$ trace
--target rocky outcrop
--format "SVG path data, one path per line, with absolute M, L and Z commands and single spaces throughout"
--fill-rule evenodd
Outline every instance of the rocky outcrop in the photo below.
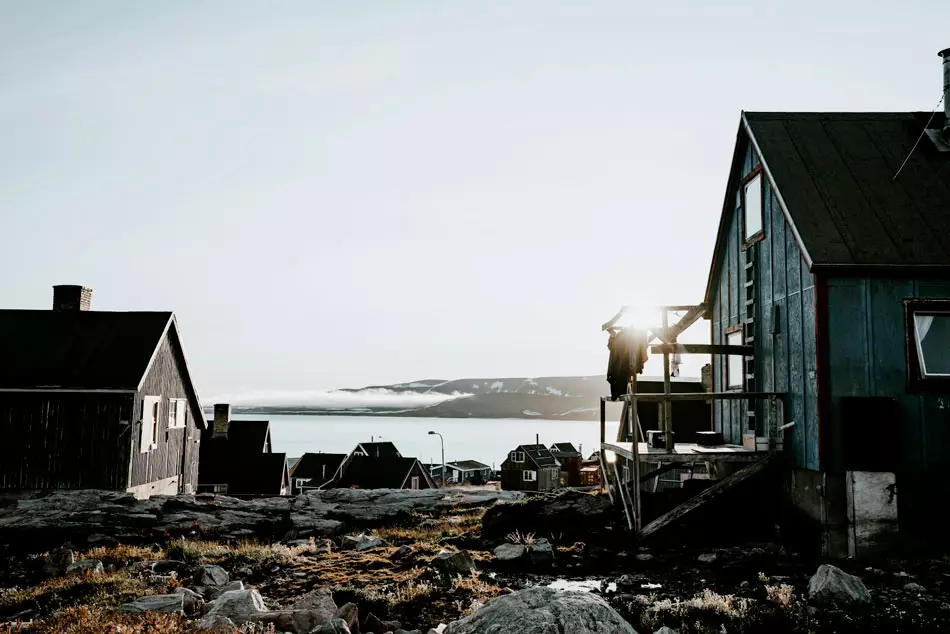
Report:
M 841 606 L 870 603 L 871 597 L 870 593 L 861 579 L 829 564 L 825 564 L 820 566 L 809 582 L 808 591 L 809 600 L 816 604 L 833 604 Z
M 565 538 L 588 539 L 592 533 L 603 532 L 615 519 L 615 510 L 606 494 L 595 495 L 569 490 L 563 492 L 539 496 L 517 503 L 499 504 L 488 510 L 482 520 L 482 536 L 487 539 L 503 539 L 515 530 L 523 534 L 532 533 L 539 535 L 559 533 Z
M 141 537 L 191 535 L 268 539 L 292 539 L 338 535 L 350 528 L 371 527 L 409 518 L 412 513 L 447 514 L 460 508 L 491 505 L 500 500 L 521 500 L 522 493 L 485 490 L 387 490 L 336 489 L 310 492 L 304 495 L 246 500 L 208 494 L 153 497 L 147 500 L 136 500 L 132 494 L 97 490 L 44 491 L 4 500 L 0 507 L 0 543 L 18 544 L 26 548 L 59 545 L 66 541 L 85 543 L 90 536 Z
M 164 612 L 184 614 L 184 594 L 164 594 L 162 595 L 153 595 L 140 598 L 135 601 L 121 605 L 117 611 L 124 613 L 157 612 Z
M 572 634 L 637 634 L 632 626 L 600 597 L 590 593 L 557 591 L 544 587 L 535 587 L 493 599 L 473 614 L 449 625 L 444 634 L 481 634 L 487 632 L 494 634 L 551 634 L 568 631 Z

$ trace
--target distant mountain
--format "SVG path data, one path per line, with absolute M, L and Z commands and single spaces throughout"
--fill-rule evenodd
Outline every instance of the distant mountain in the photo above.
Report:
M 428 379 L 405 383 L 349 388 L 337 392 L 347 394 L 349 403 L 345 406 L 324 407 L 316 405 L 262 405 L 250 407 L 235 407 L 236 411 L 243 413 L 352 415 L 374 415 L 451 418 L 533 418 L 563 420 L 595 420 L 599 418 L 599 397 L 610 393 L 606 377 L 601 376 L 547 377 L 469 378 L 452 380 Z M 655 377 L 640 377 L 641 392 L 662 392 L 662 380 Z M 675 391 L 702 391 L 699 379 L 676 378 Z M 420 398 L 412 395 L 445 395 L 444 399 L 422 405 L 418 404 Z M 382 393 L 395 396 L 385 405 L 380 405 L 377 397 Z M 360 394 L 367 396 L 365 404 L 360 403 Z

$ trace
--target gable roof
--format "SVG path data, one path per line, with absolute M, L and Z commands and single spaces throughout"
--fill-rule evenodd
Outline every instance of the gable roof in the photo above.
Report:
M 209 421 L 203 433 L 199 449 L 199 485 L 210 484 L 228 484 L 230 493 L 232 481 L 237 481 L 247 488 L 247 478 L 256 479 L 264 478 L 257 471 L 259 467 L 265 466 L 271 470 L 271 462 L 261 463 L 258 459 L 262 456 L 281 455 L 286 470 L 286 454 L 271 454 L 269 428 L 269 421 L 230 420 L 227 436 L 214 436 L 213 421 Z
M 539 444 L 540 445 L 519 445 L 517 449 L 525 452 L 538 467 L 550 467 L 559 466 L 559 462 L 547 447 Z
M 932 114 L 920 112 L 900 113 L 742 113 L 706 297 L 710 302 L 712 282 L 718 270 L 725 223 L 735 206 L 735 191 L 746 141 L 756 150 L 779 204 L 809 268 L 869 269 L 904 266 L 910 269 L 950 267 L 950 153 L 940 153 L 928 138 L 919 138 Z M 930 128 L 941 128 L 945 119 L 942 113 L 936 114 Z M 907 157 L 907 161 L 897 178 L 893 177 Z
M 416 458 L 394 457 L 367 457 L 354 455 L 349 458 L 343 470 L 343 474 L 336 486 L 343 488 L 356 487 L 368 489 L 391 488 L 397 489 L 402 488 L 411 471 L 418 461 Z M 435 487 L 431 477 L 426 469 L 419 469 L 431 487 Z
M 572 443 L 556 443 L 552 445 L 551 450 L 556 456 L 571 457 L 577 457 L 581 455 L 579 451 L 574 447 Z
M 321 484 L 326 481 L 330 480 L 337 471 L 343 462 L 349 454 L 316 453 L 305 453 L 298 461 L 290 471 L 290 477 L 304 479 L 322 479 Z
M 140 389 L 167 333 L 174 339 L 184 361 L 184 352 L 174 314 L 169 312 L 54 311 L 50 310 L 0 310 L 0 389 L 17 390 L 41 389 L 87 391 L 101 390 L 134 391 Z M 185 360 L 181 367 L 183 380 L 193 406 L 200 412 L 201 406 Z
M 364 442 L 357 445 L 356 449 L 361 449 L 365 452 L 367 456 L 380 457 L 401 457 L 401 454 L 392 442 Z
M 282 488 L 288 484 L 289 480 L 287 475 L 286 454 L 282 453 L 266 453 L 242 460 L 240 464 L 235 464 L 227 482 L 229 495 L 279 495 Z
M 467 460 L 463 461 L 455 461 L 447 463 L 447 467 L 455 468 L 456 470 L 465 471 L 476 471 L 480 470 L 491 469 L 490 466 L 475 460 Z M 441 468 L 441 465 L 434 465 L 440 468 Z

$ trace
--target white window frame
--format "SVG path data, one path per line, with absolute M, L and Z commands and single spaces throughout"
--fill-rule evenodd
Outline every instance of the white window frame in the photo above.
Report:
M 141 432 L 140 439 L 140 453 L 147 453 L 157 448 L 157 442 L 158 430 L 161 412 L 160 413 L 161 400 L 161 396 L 144 396 L 142 402 Z
M 525 452 L 518 450 L 510 452 L 510 458 L 512 462 L 517 463 L 525 463 Z
M 176 399 L 169 399 L 168 415 L 169 419 L 168 424 L 168 429 L 181 429 L 186 427 L 186 420 L 187 412 L 186 399 L 174 398 Z
M 745 385 L 744 374 L 744 355 L 726 355 L 726 390 L 743 390 Z M 740 329 L 727 333 L 725 337 L 726 345 L 744 345 L 744 329 Z M 735 380 L 734 373 L 734 364 L 738 364 L 738 381 Z M 738 337 L 738 343 L 732 339 Z
M 764 194 L 762 182 L 762 172 L 760 171 L 747 181 L 743 186 L 742 204 L 743 222 L 743 232 L 744 242 L 748 242 L 760 234 L 764 232 L 764 223 L 763 206 Z M 750 216 L 755 218 L 754 231 L 750 231 L 750 225 L 749 220 Z M 755 190 L 751 198 L 749 189 L 753 186 L 757 191 L 757 196 Z M 751 205 L 749 204 L 750 197 L 755 203 Z
M 420 488 L 420 477 L 418 476 L 411 476 L 410 481 L 410 489 L 416 490 Z
M 944 378 L 950 378 L 950 374 L 942 373 L 928 372 L 926 368 L 926 358 L 922 344 L 920 330 L 921 323 L 918 321 L 918 317 L 945 318 L 950 318 L 950 313 L 945 311 L 922 309 L 912 311 L 914 341 L 917 349 L 917 359 L 921 378 L 925 379 Z
M 533 470 L 523 470 L 522 480 L 526 482 L 537 482 L 537 472 Z

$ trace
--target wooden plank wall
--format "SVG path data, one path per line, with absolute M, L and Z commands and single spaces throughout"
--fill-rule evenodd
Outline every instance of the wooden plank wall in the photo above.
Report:
M 132 447 L 130 486 L 136 486 L 176 476 L 181 469 L 182 455 L 186 441 L 190 443 L 186 468 L 186 483 L 192 484 L 192 490 L 196 490 L 199 447 L 196 441 L 201 437 L 196 425 L 200 424 L 203 414 L 194 407 L 189 407 L 186 428 L 168 429 L 169 398 L 188 398 L 183 378 L 184 359 L 176 342 L 167 335 L 163 341 L 142 389 L 135 397 L 134 436 Z M 139 451 L 139 441 L 141 433 L 142 404 L 144 396 L 161 396 L 157 449 L 145 453 Z
M 133 394 L 43 392 L 25 393 L 0 393 L 0 437 L 4 438 L 4 456 L 0 463 L 0 489 L 60 489 L 85 488 L 124 489 L 128 471 L 128 454 L 123 450 L 133 430 L 131 425 L 121 425 L 120 421 L 131 421 Z
M 793 455 L 795 466 L 818 470 L 817 380 L 816 365 L 815 293 L 814 276 L 809 272 L 790 228 L 787 224 L 777 199 L 763 174 L 764 203 L 763 208 L 764 239 L 757 243 L 756 278 L 756 374 L 761 391 L 788 392 L 789 400 L 785 413 L 786 420 L 797 422 L 786 438 L 786 450 Z M 759 160 L 752 148 L 747 146 L 740 177 L 729 185 L 735 204 L 725 226 L 723 264 L 714 285 L 712 338 L 715 343 L 725 344 L 725 330 L 746 320 L 743 286 L 745 277 L 739 181 L 759 166 Z M 728 442 L 739 443 L 750 426 L 744 401 L 718 401 L 713 406 L 714 428 L 722 433 Z M 713 383 L 715 391 L 725 391 L 727 356 L 713 355 Z M 773 335 L 774 306 L 778 308 L 777 332 Z

